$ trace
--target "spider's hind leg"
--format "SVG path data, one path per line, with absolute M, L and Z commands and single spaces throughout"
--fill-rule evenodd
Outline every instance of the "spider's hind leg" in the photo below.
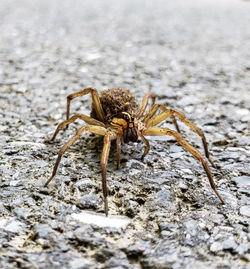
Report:
M 87 88 L 83 90 L 72 94 L 68 95 L 67 100 L 67 105 L 66 120 L 70 119 L 69 118 L 70 110 L 70 104 L 72 99 L 91 93 L 92 96 L 93 106 L 96 112 L 99 121 L 105 122 L 105 116 L 100 100 L 99 95 L 96 89 L 92 88 Z

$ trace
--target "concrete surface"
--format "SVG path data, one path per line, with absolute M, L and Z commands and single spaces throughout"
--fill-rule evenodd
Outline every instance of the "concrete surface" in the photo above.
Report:
M 0 175 L 0 268 L 144 268 L 249 268 L 250 254 L 250 167 L 249 162 L 250 136 L 249 132 L 250 106 L 250 1 L 179 1 L 148 0 L 98 1 L 1 0 L 0 5 Z M 145 93 L 150 91 L 156 93 L 158 102 L 183 112 L 205 132 L 213 160 L 220 168 L 211 170 L 218 188 L 227 203 L 222 205 L 211 189 L 201 165 L 172 139 L 150 138 L 151 150 L 144 162 L 139 161 L 143 150 L 143 143 L 124 145 L 122 151 L 122 168 L 117 171 L 115 161 L 115 147 L 112 147 L 108 170 L 110 216 L 104 226 L 100 168 L 101 138 L 88 134 L 71 147 L 63 157 L 57 175 L 47 189 L 42 186 L 51 174 L 58 151 L 83 123 L 79 122 L 60 134 L 54 144 L 45 144 L 44 140 L 52 135 L 58 123 L 65 119 L 66 95 L 86 87 L 94 87 L 100 90 L 120 86 L 131 90 L 140 101 Z M 72 112 L 89 114 L 89 96 L 72 101 Z M 203 152 L 200 138 L 180 123 L 183 136 Z M 169 121 L 166 126 L 173 127 Z

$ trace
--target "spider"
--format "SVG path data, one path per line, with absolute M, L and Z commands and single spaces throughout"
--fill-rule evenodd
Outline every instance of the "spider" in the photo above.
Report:
M 66 120 L 59 124 L 53 136 L 50 141 L 54 140 L 60 130 L 79 119 L 85 121 L 86 125 L 77 130 L 76 134 L 62 147 L 59 153 L 51 176 L 45 184 L 46 187 L 55 175 L 62 156 L 67 149 L 87 131 L 104 136 L 104 144 L 101 159 L 102 183 L 102 187 L 104 202 L 104 212 L 108 217 L 108 202 L 107 198 L 108 194 L 106 179 L 106 169 L 112 140 L 116 140 L 117 154 L 117 168 L 120 168 L 120 161 L 121 143 L 122 139 L 125 143 L 132 142 L 136 142 L 140 136 L 145 145 L 145 149 L 141 157 L 142 161 L 149 151 L 150 147 L 149 143 L 145 136 L 158 136 L 162 135 L 173 136 L 179 144 L 200 161 L 206 173 L 212 188 L 222 203 L 224 203 L 223 198 L 217 190 L 209 168 L 207 163 L 199 151 L 182 138 L 175 116 L 200 136 L 202 140 L 206 157 L 213 167 L 215 167 L 209 155 L 206 139 L 203 132 L 199 128 L 186 118 L 184 114 L 174 109 L 168 109 L 164 106 L 160 104 L 155 104 L 155 97 L 151 92 L 145 95 L 140 106 L 138 106 L 136 98 L 132 95 L 130 91 L 122 88 L 114 88 L 102 91 L 99 95 L 96 89 L 92 88 L 87 88 L 83 90 L 72 94 L 67 97 L 67 105 Z M 90 92 L 92 96 L 92 109 L 90 117 L 82 114 L 77 114 L 69 118 L 71 100 L 77 97 L 89 94 Z M 177 132 L 167 128 L 159 127 L 156 125 L 166 120 L 169 116 L 172 120 L 177 130 Z M 145 113 L 150 98 L 152 100 L 152 104 L 148 111 Z M 160 109 L 161 113 L 157 113 Z

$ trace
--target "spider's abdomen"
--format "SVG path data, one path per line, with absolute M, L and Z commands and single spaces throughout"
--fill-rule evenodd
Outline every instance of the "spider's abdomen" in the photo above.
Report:
M 128 90 L 121 88 L 113 88 L 111 89 L 105 90 L 100 93 L 100 99 L 107 121 L 107 122 L 111 122 L 114 117 L 121 116 L 121 112 L 125 112 L 129 113 L 132 117 L 134 117 L 137 110 L 138 110 L 138 106 L 137 101 L 133 94 Z M 96 119 L 96 113 L 93 107 L 92 106 L 91 117 L 92 117 Z

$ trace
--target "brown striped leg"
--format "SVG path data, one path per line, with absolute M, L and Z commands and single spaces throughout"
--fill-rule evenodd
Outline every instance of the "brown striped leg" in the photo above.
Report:
M 78 119 L 80 119 L 84 121 L 88 124 L 93 125 L 105 127 L 105 124 L 97 120 L 82 114 L 78 114 L 80 115 L 75 115 L 73 116 L 69 119 L 59 124 L 53 136 L 49 141 L 53 141 L 56 137 L 58 133 L 63 127 L 67 126 L 71 123 L 72 123 Z
M 63 146 L 58 154 L 58 155 L 53 171 L 51 176 L 47 181 L 44 186 L 47 186 L 56 174 L 56 172 L 62 156 L 64 153 L 74 142 L 80 138 L 83 132 L 88 131 L 98 134 L 102 135 L 106 135 L 105 134 L 107 130 L 103 127 L 99 126 L 94 126 L 88 125 L 90 126 L 85 126 L 81 127 L 71 139 Z
M 120 167 L 120 162 L 121 148 L 121 140 L 119 136 L 117 136 L 116 144 L 117 148 L 117 169 L 121 168 Z
M 148 153 L 150 149 L 150 145 L 147 139 L 141 134 L 139 134 L 139 135 L 143 141 L 145 145 L 146 146 L 143 154 L 141 158 L 142 162 L 144 158 Z
M 200 161 L 206 173 L 210 183 L 211 188 L 212 188 L 222 203 L 224 204 L 224 201 L 222 197 L 218 191 L 217 192 L 216 186 L 212 177 L 212 175 L 208 166 L 206 162 L 203 158 L 200 152 L 197 150 L 181 137 L 181 135 L 174 131 L 167 128 L 155 127 L 149 127 L 148 129 L 143 132 L 143 135 L 157 136 L 161 135 L 165 135 L 172 136 L 176 139 L 178 143 L 193 155 L 196 159 Z
M 99 95 L 96 89 L 92 88 L 87 88 L 83 90 L 69 95 L 67 98 L 67 105 L 66 120 L 70 119 L 69 118 L 70 110 L 70 103 L 72 99 L 91 93 L 93 105 L 96 112 L 98 118 L 101 122 L 105 122 L 105 116 L 100 100 Z
M 117 135 L 112 133 L 108 133 L 110 134 L 106 134 L 104 138 L 104 145 L 101 159 L 102 177 L 102 185 L 104 201 L 104 211 L 106 215 L 107 217 L 108 215 L 108 202 L 107 198 L 108 194 L 106 178 L 106 168 L 108 160 L 110 150 L 111 142 L 113 139 L 117 138 Z
M 149 93 L 147 94 L 146 94 L 143 98 L 142 102 L 136 114 L 136 118 L 139 119 L 140 119 L 145 111 L 148 104 L 148 101 L 151 97 L 152 101 L 152 106 L 153 106 L 155 102 L 155 98 L 154 94 L 150 93 Z
M 204 134 L 203 131 L 194 124 L 189 120 L 188 120 L 184 114 L 176 110 L 168 109 L 167 109 L 161 113 L 160 114 L 153 117 L 146 122 L 147 127 L 151 127 L 154 126 L 163 121 L 167 118 L 175 115 L 184 123 L 189 127 L 201 137 L 205 153 L 206 158 L 207 158 L 213 167 L 216 167 L 209 155 L 209 153 L 206 139 Z
M 142 120 L 142 122 L 146 123 L 155 115 L 159 108 L 160 109 L 163 111 L 165 111 L 168 109 L 164 107 L 166 106 L 164 106 L 160 104 L 154 104 L 146 114 Z M 180 130 L 178 124 L 174 115 L 170 115 L 171 118 L 174 124 L 177 131 L 178 132 L 180 133 Z

